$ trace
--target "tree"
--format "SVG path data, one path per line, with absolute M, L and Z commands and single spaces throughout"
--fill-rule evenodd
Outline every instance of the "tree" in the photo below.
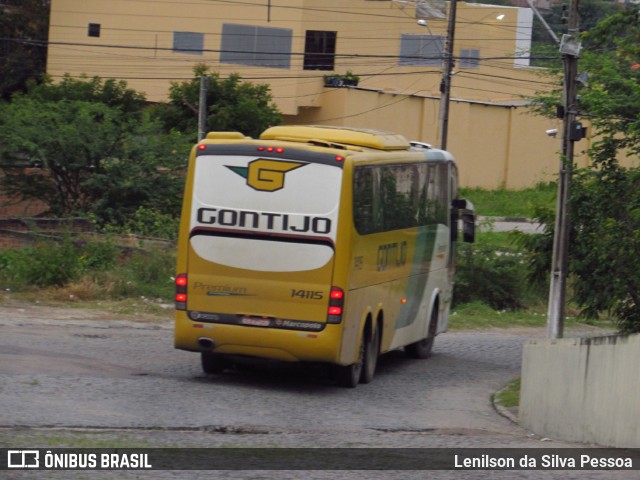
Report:
M 28 80 L 37 79 L 46 71 L 47 40 L 48 36 L 50 0 L 23 0 L 10 2 L 0 2 L 0 99 L 9 99 L 14 92 L 26 91 Z
M 175 128 L 181 132 L 190 134 L 195 140 L 198 130 L 198 109 L 200 86 L 200 80 L 203 75 L 208 75 L 207 106 L 207 131 L 239 131 L 247 135 L 256 137 L 268 127 L 279 124 L 281 120 L 277 107 L 273 104 L 268 84 L 257 85 L 242 81 L 240 75 L 232 74 L 227 79 L 220 79 L 219 73 L 209 73 L 207 66 L 199 65 L 194 68 L 194 79 L 183 82 L 172 82 L 170 89 L 170 102 L 157 107 L 167 129 Z
M 591 120 L 593 144 L 589 151 L 592 166 L 575 171 L 572 183 L 570 202 L 571 226 L 569 262 L 576 302 L 582 307 L 585 316 L 594 317 L 605 311 L 613 313 L 622 332 L 640 332 L 640 258 L 634 253 L 640 250 L 640 169 L 620 166 L 619 159 L 624 155 L 636 157 L 640 154 L 640 11 L 637 5 L 611 15 L 583 34 L 583 51 L 580 58 L 580 68 L 588 74 L 588 85 L 580 91 L 579 116 Z M 539 113 L 549 113 L 554 103 L 561 103 L 552 95 L 541 95 L 536 98 Z M 549 251 L 537 250 L 537 254 L 550 255 Z
M 547 30 L 536 16 L 534 20 L 532 33 L 533 57 L 533 64 L 537 66 L 549 66 L 545 59 L 552 58 L 559 58 L 557 45 L 553 40 Z M 581 0 L 579 6 L 580 24 L 583 31 L 591 30 L 599 21 L 616 12 L 623 8 L 621 5 L 604 0 Z M 546 22 L 556 34 L 560 38 L 566 31 L 567 2 L 552 4 L 547 12 L 541 12 L 542 16 Z M 555 63 L 560 66 L 560 61 Z
M 0 104 L 0 157 L 5 175 L 1 182 L 6 192 L 24 199 L 40 199 L 48 204 L 51 214 L 59 216 L 78 215 L 94 215 L 99 225 L 113 224 L 122 226 L 140 207 L 174 215 L 179 213 L 183 182 L 182 171 L 186 163 L 188 140 L 177 132 L 165 133 L 160 122 L 152 117 L 150 110 L 144 108 L 144 97 L 126 87 L 124 82 L 66 78 L 59 84 L 47 83 L 33 87 L 28 94 L 14 96 L 13 101 Z

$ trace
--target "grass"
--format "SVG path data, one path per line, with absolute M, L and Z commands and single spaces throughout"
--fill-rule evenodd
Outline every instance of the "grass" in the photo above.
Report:
M 540 305 L 521 310 L 509 311 L 504 310 L 500 311 L 495 310 L 485 304 L 477 302 L 457 306 L 451 312 L 449 318 L 449 329 L 453 331 L 460 330 L 473 330 L 513 328 L 546 328 L 547 317 L 546 306 Z M 572 329 L 597 329 L 616 330 L 615 322 L 608 320 L 586 321 L 578 316 L 576 309 L 568 308 L 568 315 L 564 323 L 565 328 Z
M 159 447 L 156 443 L 145 439 L 139 439 L 125 433 L 104 431 L 68 431 L 60 430 L 55 433 L 42 433 L 26 429 L 18 431 L 12 431 L 10 442 L 3 440 L 0 431 L 0 447 L 12 448 L 17 444 L 23 443 L 35 448 L 89 448 L 93 449 L 104 448 L 134 448 L 138 449 Z
M 544 206 L 555 209 L 556 185 L 552 183 L 547 184 L 540 184 L 536 187 L 518 190 L 510 190 L 504 189 L 492 190 L 488 190 L 477 188 L 460 188 L 459 197 L 468 199 L 474 204 L 477 214 L 483 216 L 496 216 L 526 218 L 533 218 L 535 214 L 535 206 Z
M 506 408 L 511 408 L 518 407 L 520 398 L 521 379 L 519 378 L 510 382 L 501 390 L 494 395 L 494 402 Z
M 481 230 L 477 230 L 476 235 L 476 243 L 481 244 L 481 245 L 498 249 L 504 249 L 508 251 L 518 247 L 515 242 L 516 237 L 512 232 L 498 232 L 487 230 L 488 231 Z

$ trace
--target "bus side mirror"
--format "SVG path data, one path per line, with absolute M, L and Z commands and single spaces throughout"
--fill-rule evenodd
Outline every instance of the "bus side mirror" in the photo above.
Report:
M 475 214 L 462 214 L 462 225 L 463 241 L 469 243 L 475 243 Z
M 470 201 L 463 199 L 455 199 L 453 202 L 453 207 L 459 210 L 462 225 L 463 241 L 469 243 L 474 243 L 475 239 L 475 210 L 473 205 Z

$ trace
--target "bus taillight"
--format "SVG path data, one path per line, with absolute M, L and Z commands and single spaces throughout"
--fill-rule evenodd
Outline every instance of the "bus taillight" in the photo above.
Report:
M 284 148 L 282 147 L 268 147 L 260 146 L 256 149 L 260 152 L 276 153 L 280 154 L 284 153 Z
M 344 291 L 340 288 L 335 286 L 331 288 L 330 296 L 329 305 L 327 313 L 327 323 L 331 323 L 336 324 L 341 322 L 342 318 L 344 302 Z
M 178 274 L 175 279 L 176 290 L 175 299 L 175 306 L 176 310 L 186 310 L 187 294 L 187 286 L 188 282 L 186 274 Z

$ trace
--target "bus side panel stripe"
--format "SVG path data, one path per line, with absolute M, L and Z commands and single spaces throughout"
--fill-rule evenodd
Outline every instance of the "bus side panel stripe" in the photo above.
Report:
M 420 228 L 416 241 L 413 261 L 406 292 L 407 302 L 401 307 L 396 324 L 396 330 L 412 324 L 417 320 L 418 312 L 424 296 L 433 257 L 434 247 L 436 242 L 437 230 L 437 225 L 432 225 Z

